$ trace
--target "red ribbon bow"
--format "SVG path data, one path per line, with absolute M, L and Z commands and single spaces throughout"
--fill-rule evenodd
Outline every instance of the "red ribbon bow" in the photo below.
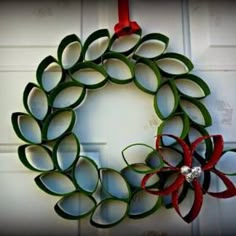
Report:
M 118 0 L 118 7 L 119 21 L 114 27 L 115 32 L 117 36 L 120 36 L 127 35 L 135 33 L 140 30 L 140 26 L 134 21 L 130 21 L 129 16 L 129 4 L 128 0 Z
M 163 136 L 171 137 L 176 140 L 178 144 L 182 147 L 183 151 L 183 167 L 176 167 L 172 166 L 164 160 L 166 166 L 155 172 L 145 175 L 141 183 L 142 188 L 146 191 L 152 194 L 157 195 L 167 195 L 171 194 L 172 204 L 175 209 L 182 219 L 188 223 L 192 222 L 198 215 L 201 209 L 203 200 L 203 194 L 207 193 L 212 196 L 219 198 L 227 198 L 231 197 L 236 196 L 236 189 L 233 183 L 227 178 L 225 174 L 216 169 L 215 166 L 221 157 L 223 150 L 223 139 L 221 135 L 216 135 L 204 136 L 197 139 L 191 144 L 187 145 L 185 141 L 180 138 L 173 135 L 165 135 L 159 135 L 156 140 L 156 148 L 162 157 L 160 147 L 160 141 Z M 147 181 L 154 175 L 169 171 L 175 171 L 179 174 L 175 181 L 169 186 L 165 188 L 158 190 L 148 189 L 146 186 Z M 186 182 L 191 183 L 194 194 L 194 201 L 192 207 L 188 213 L 184 217 L 181 213 L 179 207 L 179 193 L 181 186 Z M 202 167 L 193 167 L 192 164 L 194 153 L 198 145 L 203 141 L 213 137 L 214 149 L 212 154 L 208 160 L 201 158 Z M 198 179 L 201 173 L 208 174 L 212 172 L 216 175 L 222 180 L 225 185 L 227 189 L 221 192 L 210 192 L 202 187 Z

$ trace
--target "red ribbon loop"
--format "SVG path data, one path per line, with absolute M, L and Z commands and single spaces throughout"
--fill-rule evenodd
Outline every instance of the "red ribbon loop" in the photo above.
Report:
M 117 36 L 122 36 L 131 34 L 135 33 L 141 29 L 139 25 L 134 21 L 130 21 L 129 14 L 129 1 L 127 0 L 118 0 L 118 9 L 119 21 L 114 27 L 115 32 Z
M 203 195 L 200 183 L 195 179 L 192 183 L 194 190 L 194 201 L 192 206 L 189 212 L 184 216 L 181 213 L 179 207 L 178 194 L 178 190 L 174 191 L 172 194 L 172 203 L 174 208 L 179 215 L 185 222 L 190 223 L 197 217 L 201 209 L 203 201 Z

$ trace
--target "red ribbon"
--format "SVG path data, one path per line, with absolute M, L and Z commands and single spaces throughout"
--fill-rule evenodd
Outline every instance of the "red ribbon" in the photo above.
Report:
M 129 14 L 129 1 L 127 0 L 118 0 L 118 9 L 119 21 L 114 27 L 115 32 L 117 36 L 122 36 L 131 34 L 135 33 L 141 29 L 139 25 L 134 21 L 130 21 Z
M 198 215 L 201 209 L 203 200 L 203 194 L 207 193 L 212 196 L 219 198 L 228 198 L 236 196 L 236 189 L 233 183 L 227 178 L 225 174 L 214 168 L 221 157 L 223 150 L 223 139 L 221 135 L 214 135 L 204 136 L 197 139 L 191 144 L 187 145 L 184 140 L 176 136 L 166 134 L 168 135 L 158 135 L 156 142 L 156 148 L 162 157 L 164 159 L 161 153 L 160 145 L 160 141 L 163 136 L 171 137 L 176 140 L 181 147 L 183 151 L 183 166 L 188 166 L 186 167 L 192 168 L 192 160 L 195 151 L 198 145 L 203 141 L 210 138 L 213 138 L 214 148 L 213 152 L 210 158 L 206 160 L 201 157 L 201 168 L 205 175 L 211 172 L 218 176 L 226 186 L 226 190 L 219 192 L 210 192 L 204 189 L 199 182 L 197 178 L 194 178 L 191 184 L 194 192 L 194 201 L 192 206 L 189 212 L 184 216 L 181 213 L 179 207 L 179 190 L 186 180 L 184 175 L 181 172 L 181 168 L 172 166 L 164 160 L 167 166 L 162 168 L 159 170 L 152 173 L 146 174 L 141 183 L 142 188 L 146 191 L 152 194 L 157 195 L 167 195 L 171 194 L 172 200 L 172 204 L 176 211 L 185 222 L 189 223 L 193 221 Z M 169 186 L 163 189 L 157 190 L 150 189 L 146 188 L 146 184 L 152 176 L 167 171 L 175 171 L 180 174 L 175 181 Z

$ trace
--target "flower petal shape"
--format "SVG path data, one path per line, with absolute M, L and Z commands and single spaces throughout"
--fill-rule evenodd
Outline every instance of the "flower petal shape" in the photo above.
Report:
M 75 192 L 65 197 L 64 197 L 57 202 L 54 208 L 57 213 L 61 216 L 66 219 L 71 219 L 73 220 L 80 219 L 90 214 L 94 209 L 96 205 L 96 201 L 93 197 L 89 196 L 82 192 Z
M 193 68 L 194 67 L 191 61 L 186 57 L 180 54 L 176 53 L 164 53 L 166 54 L 162 54 L 156 61 L 157 64 L 161 72 L 166 76 L 172 77 L 189 73 Z
M 154 59 L 158 58 L 166 49 L 168 45 L 169 41 L 169 38 L 166 36 L 162 34 L 156 33 L 150 33 L 141 38 L 141 39 L 138 43 L 135 49 L 133 57 L 136 59 L 140 58 L 141 57 L 143 58 Z
M 195 179 L 192 184 L 194 189 L 194 201 L 192 206 L 189 212 L 184 216 L 181 214 L 178 201 L 179 201 L 178 191 L 174 191 L 172 194 L 172 203 L 176 211 L 183 220 L 188 223 L 192 222 L 198 215 L 201 209 L 203 200 L 203 196 L 201 186 L 197 180 Z
M 82 59 L 82 45 L 80 39 L 74 33 L 63 38 L 58 47 L 57 53 L 58 59 L 59 62 L 62 67 L 62 68 L 66 70 L 71 68 L 72 67 Z
M 41 129 L 39 124 L 33 117 L 29 115 L 24 113 L 16 112 L 17 113 L 13 113 L 11 118 L 13 127 L 18 137 L 24 141 L 34 144 L 40 144 L 42 141 L 42 136 Z
M 219 198 L 228 198 L 235 197 L 236 195 L 236 188 L 233 182 L 224 174 L 217 170 L 214 169 L 210 171 L 212 172 L 222 181 L 226 188 L 227 189 L 219 192 L 217 192 L 207 191 L 208 194 L 214 197 Z
M 18 148 L 18 154 L 19 158 L 24 165 L 29 169 L 35 171 L 45 172 L 54 170 L 54 165 L 52 159 L 52 155 L 51 151 L 47 148 L 43 146 L 37 145 L 23 145 Z
M 73 177 L 75 181 L 76 184 L 80 190 L 88 194 L 91 194 L 95 192 L 97 188 L 99 179 L 98 170 L 98 169 L 94 161 L 88 157 L 84 156 L 80 156 L 76 164 L 73 169 Z
M 203 136 L 196 139 L 190 146 L 192 154 L 193 154 L 199 144 L 208 139 L 213 138 L 214 149 L 213 150 L 210 157 L 205 161 L 207 162 L 202 165 L 202 168 L 204 171 L 212 169 L 217 163 L 221 157 L 221 155 L 223 151 L 224 146 L 223 137 L 220 135 L 211 135 L 207 136 Z
M 149 173 L 161 168 L 163 166 L 163 162 L 158 153 L 155 149 L 150 146 L 146 145 L 147 144 L 135 143 L 137 144 L 132 144 L 127 147 L 123 150 L 122 149 L 122 154 L 123 158 L 127 165 L 128 166 L 135 171 L 139 173 Z M 146 159 L 151 155 L 156 158 L 156 159 L 159 164 L 160 165 L 155 166 L 155 169 L 146 167 L 144 170 L 143 165 L 132 165 L 134 164 L 141 163 L 139 164 L 144 164 L 146 163 Z M 140 170 L 139 168 L 140 166 Z
M 94 32 L 90 35 L 88 37 L 84 43 L 83 49 L 83 53 L 85 61 L 91 61 L 97 63 L 99 63 L 104 53 L 108 50 L 110 37 L 109 31 L 106 29 L 101 29 Z
M 120 84 L 124 84 L 128 83 L 132 81 L 134 76 L 134 64 L 128 59 L 123 55 L 119 53 L 112 52 L 108 52 L 104 54 L 102 60 L 103 65 L 109 77 L 109 81 L 110 80 L 115 83 Z
M 121 53 L 126 56 L 130 55 L 133 52 L 137 45 L 141 37 L 141 30 L 135 33 L 127 35 L 117 36 L 117 34 L 114 34 L 111 39 L 110 42 L 110 46 L 109 44 L 110 51 Z
M 49 100 L 52 107 L 57 108 L 74 108 L 78 106 L 83 100 L 85 98 L 86 92 L 85 88 L 77 83 L 72 81 L 70 82 L 65 83 L 58 85 L 55 89 L 50 95 Z
M 206 127 L 210 126 L 212 123 L 212 119 L 210 114 L 204 105 L 199 101 L 195 99 L 186 97 L 182 97 L 180 100 L 180 106 L 182 110 L 186 113 L 191 121 L 196 124 Z
M 75 187 L 71 179 L 65 174 L 58 172 L 49 172 L 41 174 L 35 178 L 35 181 L 39 188 L 40 188 L 44 191 L 52 195 L 61 196 L 67 195 L 75 191 Z
M 54 140 L 58 138 L 62 135 L 69 131 L 71 131 L 74 125 L 76 120 L 76 116 L 74 111 L 71 109 L 60 109 L 48 116 L 47 120 L 45 122 L 43 129 L 43 138 L 46 140 Z
M 101 228 L 106 228 L 111 227 L 119 223 L 126 217 L 128 205 L 126 201 L 118 200 L 119 199 L 114 199 L 110 198 L 112 199 L 106 199 L 101 201 L 97 206 L 92 214 L 91 218 L 90 219 L 90 223 L 95 226 Z
M 179 98 L 177 90 L 173 82 L 169 81 L 167 83 L 163 83 L 158 89 L 155 97 L 154 98 L 154 107 L 157 114 L 160 119 L 166 119 L 173 115 L 175 112 L 178 106 L 179 102 Z
M 142 89 L 141 90 L 150 94 L 155 94 L 160 84 L 161 79 L 161 75 L 158 68 L 154 62 L 148 59 L 142 58 L 141 58 L 135 62 L 135 71 L 134 82 L 138 88 Z
M 112 169 L 107 168 L 103 168 L 99 170 L 101 183 L 105 191 L 110 195 L 115 198 L 124 200 L 128 200 L 130 197 L 130 189 L 128 184 L 124 178 L 119 172 Z
M 49 109 L 48 102 L 48 98 L 45 92 L 40 88 L 36 85 L 32 83 L 28 83 L 24 91 L 23 98 L 23 100 L 24 106 L 28 113 L 38 120 L 43 120 L 46 116 L 48 113 Z
M 99 88 L 103 86 L 107 83 L 107 74 L 104 68 L 100 65 L 98 65 L 92 62 L 83 62 L 76 64 L 74 67 L 69 70 L 70 75 L 73 81 L 77 82 L 80 85 L 86 87 L 84 88 L 93 89 Z
M 49 92 L 53 90 L 64 78 L 64 75 L 62 69 L 60 65 L 54 57 L 50 56 L 49 56 L 42 60 L 42 61 L 39 65 L 36 72 L 36 77 L 38 82 L 40 86 L 45 92 Z
M 80 147 L 79 141 L 75 135 L 76 134 L 70 133 L 66 133 L 66 134 L 59 138 L 55 144 L 53 148 L 53 158 L 55 162 L 56 167 L 61 171 L 65 171 L 68 170 L 74 165 L 78 158 L 79 157 Z
M 186 74 L 186 75 L 175 77 L 174 81 L 177 88 L 179 92 L 185 96 L 198 99 L 204 98 L 210 94 L 210 89 L 208 85 L 199 77 L 192 74 Z
M 134 192 L 129 203 L 128 212 L 128 216 L 131 218 L 136 219 L 143 218 L 153 213 L 158 210 L 161 206 L 162 205 L 162 201 L 161 197 L 150 194 L 143 190 L 139 190 L 135 192 Z

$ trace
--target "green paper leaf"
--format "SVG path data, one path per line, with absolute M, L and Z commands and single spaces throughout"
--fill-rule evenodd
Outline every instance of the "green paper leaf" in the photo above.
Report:
M 170 117 L 163 122 L 158 128 L 158 134 L 170 134 L 182 138 L 180 139 L 184 139 L 187 135 L 189 131 L 190 126 L 189 119 L 187 115 L 182 113 L 176 113 L 176 114 Z M 173 139 L 168 137 L 163 137 L 162 139 L 162 143 L 167 146 L 175 144 L 177 142 Z
M 130 55 L 134 50 L 140 40 L 142 32 L 142 30 L 139 30 L 139 31 L 133 34 L 121 36 L 118 37 L 116 34 L 113 35 L 110 41 L 110 47 L 109 45 L 110 51 L 121 53 L 126 56 Z
M 80 39 L 74 33 L 63 38 L 58 47 L 57 54 L 59 63 L 65 70 L 69 69 L 83 59 L 82 56 L 82 47 Z
M 64 197 L 60 200 L 57 203 L 54 208 L 56 212 L 62 217 L 66 219 L 70 219 L 75 220 L 80 219 L 90 214 L 94 209 L 96 205 L 96 201 L 93 197 L 89 196 L 82 192 L 76 192 Z
M 164 53 L 166 54 L 162 54 L 156 61 L 157 64 L 160 70 L 163 74 L 163 75 L 171 77 L 178 75 L 181 75 L 189 73 L 193 68 L 194 67 L 192 63 L 188 58 L 183 55 L 176 53 Z
M 79 156 L 78 157 L 80 150 L 80 146 L 79 141 L 76 136 L 72 133 L 66 133 L 66 134 L 59 138 L 53 148 L 53 158 L 55 162 L 56 167 L 61 171 L 65 171 L 69 169 L 74 165 L 77 160 Z
M 34 144 L 38 144 L 42 142 L 42 138 L 41 129 L 39 124 L 33 117 L 29 115 L 24 113 L 16 112 L 17 113 L 13 113 L 11 118 L 13 127 L 15 132 L 19 138 L 26 142 Z
M 137 143 L 128 146 L 124 149 L 122 150 L 122 154 L 123 158 L 127 165 L 128 166 L 134 171 L 139 173 L 143 173 L 147 174 L 159 169 L 163 167 L 164 164 L 157 151 L 153 148 L 152 147 L 145 144 L 141 144 Z M 146 164 L 146 160 L 149 155 L 155 156 L 158 161 L 159 161 L 159 165 L 155 167 L 155 169 L 147 167 L 145 169 L 143 164 Z M 141 165 L 136 165 L 136 164 L 140 164 Z
M 43 146 L 37 145 L 23 145 L 18 148 L 18 154 L 19 158 L 24 165 L 29 169 L 35 171 L 45 172 L 54 170 L 54 165 L 52 159 L 52 155 L 51 151 L 47 148 Z
M 99 179 L 98 170 L 96 165 L 94 161 L 89 158 L 85 156 L 80 156 L 75 166 L 74 165 L 73 174 L 74 182 L 75 182 L 80 190 L 88 194 L 91 194 L 95 192 L 97 188 Z
M 204 105 L 199 101 L 198 100 L 186 97 L 181 97 L 180 102 L 180 106 L 185 113 L 186 113 L 191 121 L 196 124 L 206 127 L 210 126 L 212 124 L 212 120 L 210 114 Z
M 85 88 L 79 85 L 78 83 L 74 82 L 67 82 L 62 84 L 61 84 L 51 93 L 49 98 L 51 106 L 57 108 L 74 108 L 78 106 L 84 99 L 86 94 L 86 92 Z
M 127 202 L 121 200 L 113 199 L 106 199 L 102 201 L 96 206 L 96 207 L 90 219 L 90 223 L 96 227 L 105 228 L 111 227 L 121 222 L 125 217 L 127 213 L 127 209 L 128 205 Z
M 162 198 L 159 196 L 154 195 L 147 192 L 143 190 L 138 190 L 140 191 L 135 192 L 132 197 L 130 201 L 128 211 L 128 215 L 129 217 L 134 219 L 138 219 L 146 217 L 150 215 L 156 211 L 161 207 L 162 202 Z
M 108 75 L 110 80 L 115 83 L 121 84 L 125 84 L 130 82 L 133 80 L 134 74 L 134 66 L 128 58 L 123 55 L 119 53 L 111 52 L 107 52 L 109 53 L 104 54 L 102 60 L 103 65 Z
M 138 88 L 139 88 L 145 92 L 149 93 L 150 94 L 155 94 L 157 90 L 160 83 L 161 77 L 161 75 L 158 68 L 154 62 L 148 59 L 140 58 L 142 59 L 137 60 L 135 66 L 135 73 L 134 82 Z
M 43 90 L 36 85 L 32 83 L 28 83 L 24 91 L 23 98 L 23 100 L 24 106 L 28 113 L 38 120 L 43 120 L 46 116 L 48 113 L 49 109 L 48 104 L 48 100 L 47 96 Z
M 69 72 L 72 79 L 74 81 L 88 89 L 94 89 L 99 88 L 103 86 L 107 83 L 107 74 L 103 67 L 92 62 L 82 62 L 84 63 L 80 63 L 73 67 Z
M 64 78 L 63 70 L 62 69 L 60 65 L 54 57 L 50 56 L 49 56 L 42 60 L 42 61 L 39 65 L 36 72 L 36 77 L 38 82 L 40 86 L 45 92 L 49 92 L 53 90 Z
M 121 174 L 119 172 L 112 169 L 107 168 L 103 168 L 99 170 L 100 175 L 101 183 L 106 192 L 113 197 L 118 199 L 127 200 L 130 198 L 130 189 L 128 184 Z
M 174 80 L 176 86 L 178 90 L 181 94 L 192 98 L 195 98 L 199 99 L 204 98 L 210 94 L 210 89 L 208 85 L 200 78 L 194 75 L 190 74 L 186 74 L 186 75 L 176 77 Z
M 151 59 L 155 59 L 161 55 L 166 49 L 168 45 L 169 41 L 169 38 L 166 36 L 162 34 L 156 33 L 152 33 L 145 35 L 138 43 L 135 49 L 133 57 L 136 59 L 141 58 L 139 57 Z
M 155 97 L 154 98 L 154 106 L 156 113 L 160 119 L 166 119 L 173 115 L 175 112 L 178 106 L 179 102 L 179 98 L 178 93 L 174 84 L 172 81 L 167 81 L 167 82 L 162 84 L 158 89 Z
M 82 218 L 90 214 L 94 209 L 96 205 L 96 202 L 94 198 L 85 194 L 85 193 L 80 192 L 76 192 L 64 197 L 60 200 L 57 203 L 54 208 L 57 213 L 57 214 L 66 219 L 75 220 L 81 219 Z
M 61 196 L 67 195 L 75 191 L 75 187 L 71 179 L 65 174 L 59 172 L 53 171 L 55 172 L 49 172 L 41 174 L 35 178 L 35 181 L 39 188 L 40 188 L 47 193 L 52 195 Z
M 85 61 L 91 61 L 95 63 L 97 63 L 101 62 L 101 58 L 106 51 L 107 51 L 109 46 L 110 36 L 109 31 L 106 29 L 101 29 L 94 32 L 90 35 L 89 35 L 84 44 L 83 51 L 83 56 L 84 54 Z
M 50 141 L 54 140 L 58 138 L 67 132 L 71 131 L 73 128 L 76 120 L 76 116 L 74 111 L 70 109 L 60 109 L 53 113 L 48 116 L 45 122 L 43 129 L 43 136 L 44 140 L 50 140 Z

